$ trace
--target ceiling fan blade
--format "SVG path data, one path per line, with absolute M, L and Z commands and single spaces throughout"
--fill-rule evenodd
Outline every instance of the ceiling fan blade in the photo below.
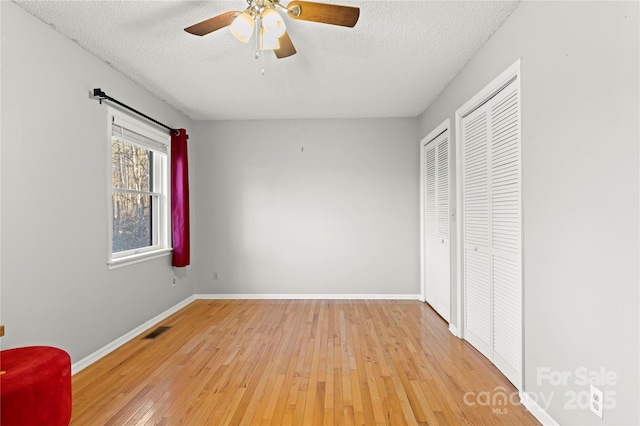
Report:
M 285 58 L 296 54 L 296 50 L 286 30 L 285 33 L 278 39 L 280 46 L 278 49 L 274 49 L 274 52 L 277 58 L 282 59 L 280 58 Z
M 237 16 L 242 13 L 239 11 L 229 11 L 198 23 L 183 29 L 187 32 L 195 35 L 202 36 L 210 33 L 230 25 Z
M 358 7 L 345 6 L 297 0 L 292 0 L 287 6 L 289 16 L 296 19 L 349 27 L 354 27 L 358 20 L 360 11 Z

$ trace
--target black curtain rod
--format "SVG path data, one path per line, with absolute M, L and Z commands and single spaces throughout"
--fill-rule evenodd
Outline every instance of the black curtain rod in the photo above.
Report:
M 99 88 L 93 88 L 93 96 L 99 98 L 101 104 L 103 100 L 107 100 L 123 107 L 137 114 L 154 123 L 167 129 L 171 132 L 179 132 L 178 130 L 164 124 L 131 107 L 107 95 Z

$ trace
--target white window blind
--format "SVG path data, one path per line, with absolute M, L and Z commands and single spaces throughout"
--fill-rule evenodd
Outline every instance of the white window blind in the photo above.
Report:
M 127 123 L 122 123 L 122 120 L 117 120 L 114 116 L 114 121 L 112 125 L 112 136 L 119 138 L 126 142 L 150 149 L 162 153 L 167 153 L 167 144 L 163 143 L 142 135 L 125 127 Z M 121 125 L 116 121 L 120 121 Z

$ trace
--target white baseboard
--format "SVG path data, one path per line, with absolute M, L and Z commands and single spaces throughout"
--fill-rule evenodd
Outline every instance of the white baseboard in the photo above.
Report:
M 192 302 L 196 299 L 194 296 L 190 296 L 177 304 L 139 326 L 117 339 L 113 341 L 72 365 L 71 370 L 72 376 L 121 346 L 137 336 L 141 333 L 178 311 Z
M 532 397 L 526 392 L 520 392 L 520 398 L 521 402 L 542 425 L 549 426 L 559 426 L 559 423 L 554 419 L 538 404 L 536 399 Z
M 236 299 L 250 300 L 259 299 L 312 299 L 335 300 L 351 299 L 352 300 L 420 300 L 421 294 L 194 294 L 195 299 L 225 300 Z
M 460 335 L 458 329 L 455 325 L 451 324 L 449 324 L 449 331 L 455 336 L 459 338 L 460 338 Z

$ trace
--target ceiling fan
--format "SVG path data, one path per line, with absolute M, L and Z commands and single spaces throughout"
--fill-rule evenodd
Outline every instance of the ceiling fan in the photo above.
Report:
M 187 32 L 195 35 L 202 36 L 229 26 L 232 34 L 239 40 L 247 43 L 255 30 L 261 50 L 273 50 L 277 58 L 285 58 L 295 54 L 296 50 L 287 32 L 284 21 L 276 9 L 284 10 L 291 18 L 302 20 L 348 27 L 354 27 L 359 17 L 359 7 L 354 7 L 298 0 L 291 1 L 285 6 L 281 4 L 279 0 L 246 0 L 249 6 L 243 11 L 228 11 L 183 29 Z M 260 23 L 256 27 L 256 22 Z

